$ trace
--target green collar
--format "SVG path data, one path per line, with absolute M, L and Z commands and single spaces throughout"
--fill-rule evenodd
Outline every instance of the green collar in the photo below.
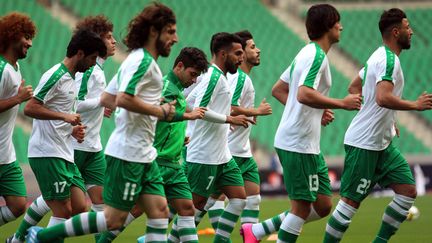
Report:
M 12 66 L 15 71 L 18 71 L 19 67 L 18 69 L 18 65 L 17 63 L 16 67 L 10 63 L 8 63 L 10 62 L 1 55 L 0 56 L 0 60 L 2 60 L 8 64 Z
M 175 74 L 172 69 L 167 75 L 167 79 L 175 85 L 176 85 L 177 88 L 181 91 L 185 90 L 184 89 L 180 80 Z
M 65 72 L 69 73 L 72 78 L 75 79 L 75 76 L 73 75 L 72 74 L 68 69 L 62 61 L 61 63 L 61 67 Z

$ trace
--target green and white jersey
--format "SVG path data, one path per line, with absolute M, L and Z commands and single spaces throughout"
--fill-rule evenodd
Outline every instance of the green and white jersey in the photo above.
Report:
M 29 142 L 28 158 L 51 157 L 61 158 L 73 163 L 74 161 L 74 152 L 72 144 L 74 139 L 71 134 L 73 129 L 72 125 L 61 120 L 45 120 L 33 119 L 33 127 Z M 76 87 L 74 78 L 63 63 L 58 63 L 42 75 L 38 85 L 35 90 L 33 98 L 39 100 L 48 109 L 52 111 L 64 113 L 72 113 L 76 96 Z
M 199 119 L 195 121 L 191 136 L 192 138 L 190 143 L 187 148 L 187 162 L 195 163 L 216 165 L 230 162 L 231 156 L 228 146 L 228 137 L 229 125 L 227 124 L 214 123 Z M 197 92 L 194 107 L 206 107 L 214 112 L 228 116 L 230 113 L 230 102 L 232 97 L 227 79 L 221 70 L 215 65 L 215 64 L 214 63 L 202 77 L 201 81 L 192 92 Z
M 158 154 L 156 161 L 161 165 L 168 166 L 174 168 L 180 168 L 181 153 L 182 151 L 185 137 L 186 125 L 186 121 L 182 120 L 183 116 L 186 111 L 186 100 L 183 91 L 184 89 L 179 78 L 175 74 L 172 70 L 164 78 L 164 85 L 162 93 L 165 102 L 171 102 L 176 99 L 175 109 L 176 111 L 174 118 L 171 122 L 162 121 L 158 121 L 156 128 L 156 133 L 154 142 L 154 146 L 157 150 Z
M 359 76 L 363 79 L 362 96 L 363 94 L 363 104 L 360 110 L 352 121 L 345 135 L 344 143 L 356 147 L 369 150 L 380 151 L 386 149 L 389 145 L 396 133 L 394 125 L 396 121 L 396 111 L 381 107 L 376 102 L 376 87 L 378 82 L 385 81 L 392 82 L 394 86 L 393 93 L 396 96 L 401 97 L 404 85 L 404 78 L 400 62 L 398 56 L 385 46 L 381 46 L 371 55 L 363 69 L 359 72 Z
M 311 42 L 303 48 L 297 55 L 294 60 L 281 77 L 283 81 L 289 83 L 289 94 L 280 123 L 275 136 L 275 147 L 283 150 L 306 154 L 320 154 L 320 148 L 321 119 L 323 113 L 323 109 L 317 109 L 300 103 L 297 99 L 298 88 L 301 86 L 306 86 L 314 89 L 323 95 L 328 96 L 331 85 L 331 76 L 328 59 L 325 53 L 318 44 Z
M 255 91 L 251 80 L 249 76 L 244 72 L 240 69 L 238 69 L 238 72 L 234 74 L 228 74 L 228 78 L 233 96 L 231 103 L 232 106 L 239 106 L 245 108 L 254 108 Z M 228 139 L 228 143 L 230 151 L 233 156 L 239 157 L 248 158 L 252 157 L 249 138 L 252 126 L 248 126 L 248 129 L 241 126 L 234 126 L 232 130 L 229 131 Z
M 183 93 L 185 97 L 187 97 L 186 101 L 188 109 L 193 109 L 195 102 L 197 94 L 196 90 L 194 93 L 195 88 L 200 82 L 203 76 L 204 75 L 200 75 L 197 79 L 197 81 L 192 85 L 185 89 L 184 89 Z M 195 125 L 195 120 L 189 120 L 187 121 L 186 132 L 186 137 L 187 137 L 191 138 L 192 132 Z
M 116 127 L 109 139 L 104 153 L 113 157 L 131 162 L 140 163 L 150 163 L 156 158 L 157 154 L 156 150 L 153 146 L 157 118 L 153 116 L 132 112 L 122 108 L 116 108 L 120 110 L 115 121 Z M 132 51 L 122 64 L 117 77 L 120 83 L 118 92 L 123 92 L 137 97 L 147 104 L 156 105 L 160 104 L 161 93 L 163 84 L 162 78 L 162 74 L 157 64 L 149 52 L 142 48 L 139 48 Z
M 109 94 L 113 95 L 117 95 L 118 91 L 119 82 L 118 77 L 120 73 L 120 69 L 112 78 L 108 85 L 106 86 L 105 91 L 106 92 Z
M 15 122 L 18 113 L 19 105 L 15 105 L 15 106 L 5 111 L 0 113 L 0 157 L 0 164 L 8 164 L 14 162 L 16 159 L 16 155 L 12 139 Z M 10 64 L 0 55 L 0 100 L 7 99 L 17 95 L 21 82 L 22 78 L 20 70 L 18 63 L 17 64 L 17 70 Z
M 73 139 L 73 146 L 75 150 L 90 152 L 98 152 L 102 150 L 102 146 L 100 136 L 100 131 L 103 119 L 104 109 L 100 104 L 100 97 L 106 86 L 106 81 L 103 66 L 104 59 L 98 57 L 97 60 L 96 65 L 87 70 L 85 73 L 76 73 L 76 86 L 78 91 L 77 102 L 77 108 L 76 112 L 80 114 L 82 124 L 87 126 L 84 142 L 80 143 Z

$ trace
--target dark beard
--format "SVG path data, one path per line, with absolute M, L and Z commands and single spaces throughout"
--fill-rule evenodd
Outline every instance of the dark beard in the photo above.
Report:
M 408 38 L 409 37 L 406 37 L 398 39 L 398 43 L 401 48 L 404 49 L 410 49 L 411 44 Z
M 226 63 L 226 67 L 227 71 L 231 74 L 235 74 L 237 72 L 238 66 L 232 63 Z
M 90 68 L 86 66 L 83 61 L 81 61 L 77 63 L 76 67 L 76 71 L 79 72 L 83 73 L 88 69 Z
M 156 49 L 158 52 L 160 56 L 164 57 L 168 57 L 170 53 L 170 49 L 169 48 L 165 48 L 165 43 L 160 40 L 160 35 L 159 35 L 156 41 Z

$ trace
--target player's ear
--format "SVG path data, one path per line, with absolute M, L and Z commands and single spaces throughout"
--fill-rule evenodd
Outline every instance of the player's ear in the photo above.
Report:
M 151 26 L 150 29 L 150 37 L 155 38 L 159 35 L 159 31 L 153 26 Z
M 77 58 L 80 59 L 81 59 L 85 57 L 85 54 L 83 50 L 78 50 L 76 54 Z

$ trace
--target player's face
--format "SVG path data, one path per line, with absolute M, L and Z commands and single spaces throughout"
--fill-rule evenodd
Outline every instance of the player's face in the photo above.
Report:
M 242 47 L 240 43 L 232 43 L 232 48 L 227 52 L 227 56 L 225 62 L 225 66 L 228 72 L 232 74 L 236 73 L 238 68 L 242 62 L 244 53 L 242 49 Z
M 186 68 L 182 67 L 179 73 L 179 78 L 181 82 L 183 87 L 186 88 L 190 86 L 196 82 L 197 78 L 200 74 L 200 73 L 196 68 L 192 67 L 190 67 Z
M 403 19 L 401 25 L 397 30 L 397 41 L 399 45 L 403 49 L 409 49 L 411 45 L 411 38 L 413 34 L 413 30 L 411 28 L 407 19 Z
M 341 23 L 340 22 L 336 22 L 334 26 L 330 29 L 330 32 L 329 37 L 331 41 L 331 43 L 335 43 L 339 42 L 341 33 L 343 29 L 343 27 Z
M 253 66 L 258 66 L 260 63 L 260 49 L 256 47 L 255 43 L 253 39 L 249 39 L 251 40 L 247 40 L 245 50 L 245 61 Z
M 18 59 L 22 59 L 26 57 L 27 55 L 28 50 L 32 45 L 32 39 L 29 37 L 31 36 L 25 35 L 27 36 L 22 36 L 19 40 L 13 44 L 13 49 L 18 58 Z
M 171 48 L 174 44 L 178 42 L 178 38 L 176 30 L 176 25 L 174 24 L 169 24 L 164 27 L 158 37 L 156 41 L 156 48 L 160 56 L 166 57 L 170 55 Z
M 106 46 L 107 50 L 107 57 L 112 56 L 115 54 L 116 45 L 116 41 L 112 33 L 113 32 L 109 32 L 105 34 L 102 39 L 104 42 Z
M 96 64 L 96 59 L 98 55 L 98 52 L 95 52 L 89 55 L 85 56 L 84 56 L 77 62 L 76 69 L 77 72 L 84 72 L 88 69 Z

